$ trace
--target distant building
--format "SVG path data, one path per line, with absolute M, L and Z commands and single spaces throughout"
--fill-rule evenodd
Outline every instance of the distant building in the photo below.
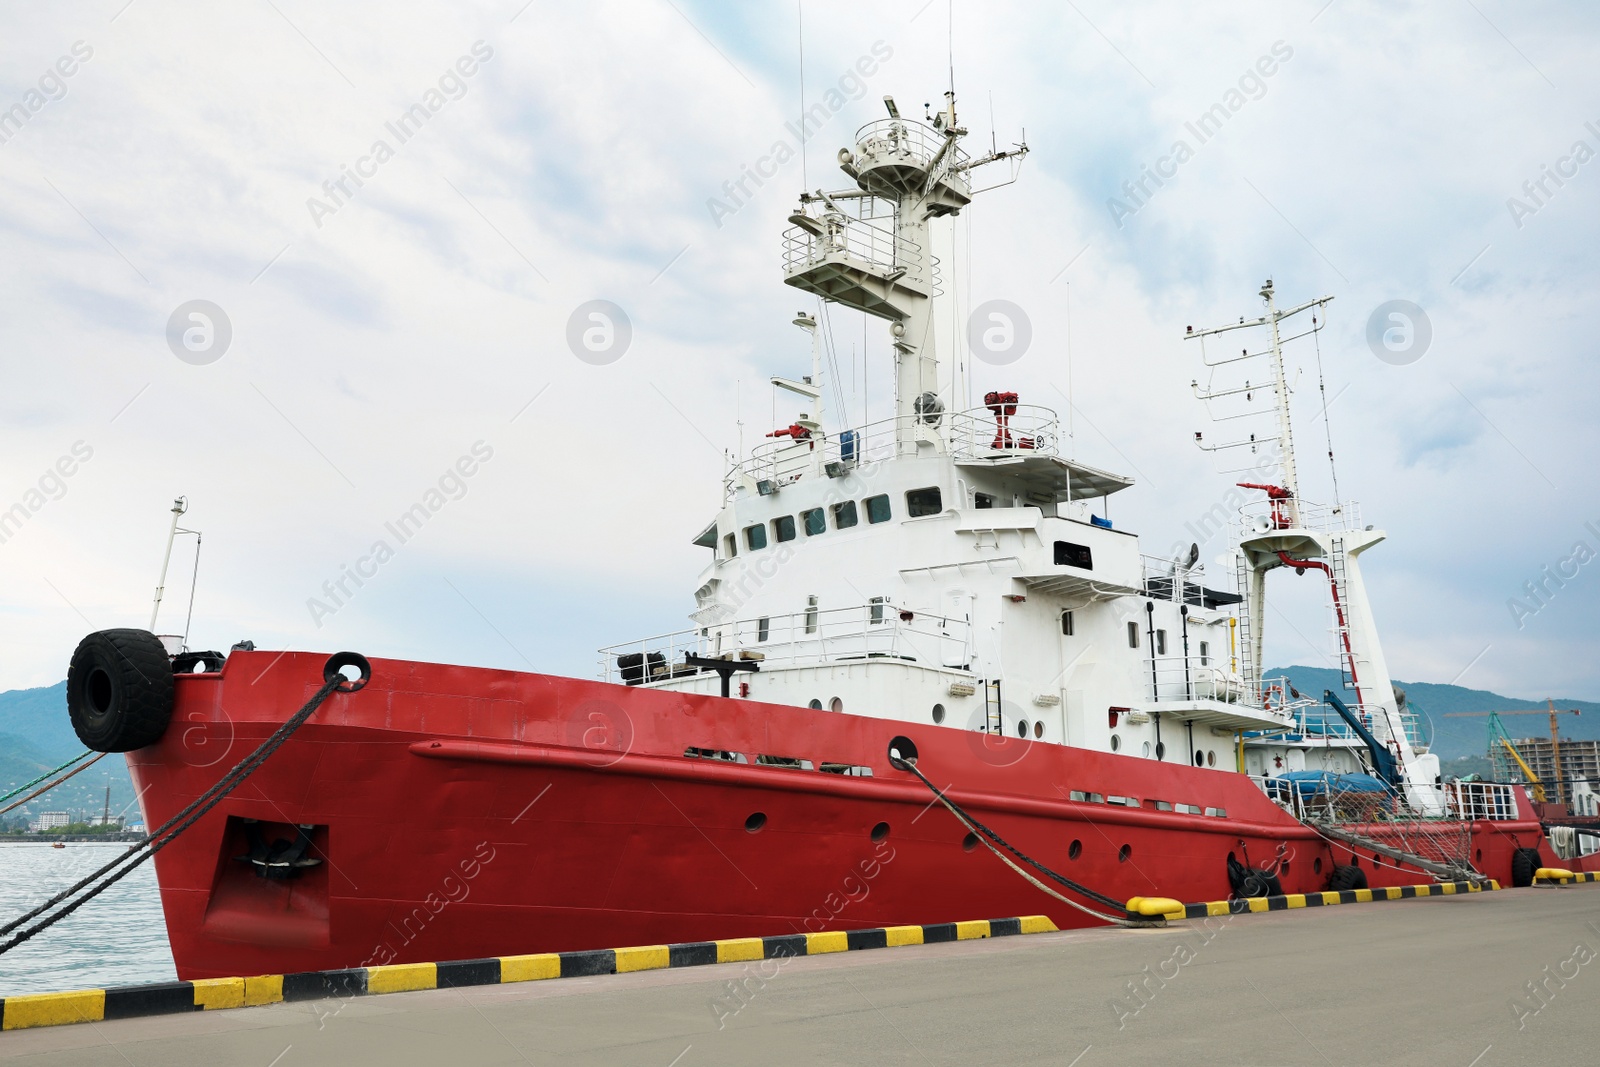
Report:
M 1600 783 L 1600 740 L 1572 740 L 1564 739 L 1560 741 L 1561 777 L 1568 784 L 1579 778 Z M 1534 772 L 1546 786 L 1550 801 L 1555 799 L 1555 772 L 1551 741 L 1548 736 L 1513 740 L 1513 744 Z
M 41 832 L 67 827 L 73 821 L 70 813 L 58 811 L 48 811 L 42 813 L 31 825 L 31 829 Z

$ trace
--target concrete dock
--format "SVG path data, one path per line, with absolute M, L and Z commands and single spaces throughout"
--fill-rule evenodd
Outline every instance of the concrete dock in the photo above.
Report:
M 1097 1067 L 1116 1064 L 1249 1065 L 1445 1064 L 1465 1067 L 1600 1062 L 1600 886 L 1574 885 L 1180 922 L 1159 930 L 1103 929 L 855 952 L 804 958 L 264 1006 L 16 1031 L 0 1035 L 0 1062 L 60 1066 L 83 1064 L 164 1067 L 449 1064 L 587 1064 L 692 1067 L 719 1064 L 1049 1064 Z

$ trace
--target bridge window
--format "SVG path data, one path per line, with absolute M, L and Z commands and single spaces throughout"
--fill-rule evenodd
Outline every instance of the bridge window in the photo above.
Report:
M 770 628 L 770 620 L 766 617 L 762 617 L 757 619 L 757 642 L 767 642 L 769 638 Z
M 814 536 L 826 532 L 826 521 L 825 512 L 820 508 L 803 511 L 800 516 L 806 536 Z
M 1209 643 L 1204 640 L 1199 643 L 1199 660 L 1201 665 L 1205 666 L 1209 665 Z
M 796 536 L 796 528 L 794 516 L 782 516 L 772 520 L 773 534 L 776 542 L 781 543 L 794 540 Z
M 737 547 L 738 543 L 736 534 L 729 532 L 724 538 L 725 557 L 730 559 L 736 557 L 738 553 Z
M 1140 638 L 1137 621 L 1131 620 L 1127 624 L 1127 634 L 1129 647 L 1137 650 L 1140 646 Z
M 845 501 L 833 506 L 835 528 L 841 530 L 851 528 L 857 525 L 858 521 L 857 509 L 854 501 Z
M 877 524 L 891 520 L 891 510 L 889 498 L 885 493 L 863 500 L 869 524 Z
M 1167 654 L 1167 632 L 1163 629 L 1159 629 L 1155 631 L 1156 643 L 1156 654 L 1163 656 Z
M 975 509 L 990 509 L 994 508 L 995 502 L 995 498 L 990 494 L 980 492 L 975 493 L 974 504 Z
M 1062 611 L 1061 620 L 1062 634 L 1065 636 L 1074 636 L 1074 619 L 1072 610 Z
M 937 487 L 931 487 L 906 492 L 908 516 L 914 518 L 939 514 L 942 510 L 941 490 Z
M 753 551 L 764 549 L 767 545 L 767 539 L 766 528 L 762 525 L 758 524 L 744 528 L 746 547 Z
M 807 604 L 804 615 L 805 623 L 805 633 L 810 634 L 817 633 L 819 612 L 818 603 L 818 598 L 815 594 L 807 597 Z
M 1069 542 L 1057 541 L 1054 544 L 1054 563 L 1058 566 L 1070 566 L 1088 570 L 1092 568 L 1092 553 L 1090 547 Z

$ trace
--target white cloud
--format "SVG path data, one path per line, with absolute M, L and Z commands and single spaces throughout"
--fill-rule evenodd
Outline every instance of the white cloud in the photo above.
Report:
M 194 625 L 201 643 L 356 647 L 370 652 L 586 673 L 591 647 L 680 626 L 704 552 L 687 544 L 719 503 L 722 449 L 754 442 L 773 413 L 764 378 L 802 365 L 806 348 L 787 320 L 807 302 L 780 284 L 777 238 L 802 178 L 796 161 L 718 229 L 704 206 L 799 112 L 792 5 L 724 12 L 710 4 L 454 5 L 178 7 L 142 0 L 116 17 L 117 6 L 12 10 L 0 39 L 0 67 L 15 96 L 79 39 L 96 49 L 68 89 L 0 148 L 0 259 L 2 504 L 16 498 L 77 439 L 92 443 L 95 458 L 0 551 L 6 645 L 0 688 L 54 682 L 84 630 L 145 623 L 170 497 L 185 492 L 207 537 Z M 1196 11 L 1189 5 L 956 5 L 955 75 L 973 142 L 988 140 L 990 88 L 1001 143 L 1025 126 L 1033 152 L 1017 185 L 986 195 L 958 231 L 972 261 L 957 290 L 965 307 L 992 296 L 1016 301 L 1034 318 L 1034 350 L 1018 365 L 978 373 L 974 390 L 1004 386 L 1060 408 L 1069 299 L 1080 456 L 1145 477 L 1112 505 L 1114 519 L 1164 551 L 1229 485 L 1188 442 L 1205 417 L 1186 389 L 1199 364 L 1181 329 L 1249 313 L 1268 274 L 1286 300 L 1336 294 L 1323 349 L 1342 490 L 1392 535 L 1367 558 L 1396 675 L 1444 682 L 1490 646 L 1462 682 L 1516 691 L 1600 695 L 1600 672 L 1581 651 L 1600 631 L 1587 574 L 1518 633 L 1504 601 L 1599 513 L 1592 358 L 1600 169 L 1588 166 L 1518 230 L 1504 204 L 1596 120 L 1595 17 L 1564 8 L 1444 7 L 1335 1 Z M 940 96 L 948 78 L 944 5 L 807 3 L 806 73 L 812 94 L 882 39 L 895 56 L 806 152 L 807 185 L 838 184 L 832 152 L 893 93 L 907 112 Z M 304 602 L 478 439 L 496 449 L 480 476 L 320 631 Z M 1295 56 L 1121 231 L 1105 204 L 1280 39 Z M 318 230 L 305 204 L 480 39 L 495 50 L 466 88 Z M 594 297 L 617 301 L 634 322 L 633 346 L 617 364 L 589 367 L 565 349 L 567 315 Z M 168 314 L 195 297 L 217 301 L 233 320 L 233 348 L 210 367 L 178 362 L 163 340 Z M 1365 347 L 1366 314 L 1397 296 L 1428 309 L 1434 347 L 1407 368 L 1380 363 Z M 1299 443 L 1308 496 L 1329 495 L 1311 354 L 1304 352 Z M 875 385 L 890 381 L 883 338 L 836 313 L 841 358 L 864 343 Z M 1274 660 L 1309 660 L 1315 652 L 1283 625 L 1273 631 Z M 1323 641 L 1321 608 L 1288 597 L 1294 627 Z M 186 603 L 186 582 L 170 580 L 169 610 Z

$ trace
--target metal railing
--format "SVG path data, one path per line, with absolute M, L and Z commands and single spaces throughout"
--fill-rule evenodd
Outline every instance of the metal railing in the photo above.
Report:
M 1226 668 L 1226 663 L 1213 652 L 1203 665 L 1197 650 L 1192 647 L 1187 662 L 1182 654 L 1155 657 L 1153 661 L 1147 658 L 1142 667 L 1146 688 L 1151 691 L 1151 699 L 1158 704 L 1165 701 L 1212 700 L 1228 703 L 1239 703 L 1245 694 L 1242 680 Z M 1283 724 L 1288 727 L 1290 720 L 1283 716 Z
M 646 638 L 600 649 L 600 679 L 611 683 L 644 684 L 701 673 L 685 663 L 686 655 L 755 660 L 766 666 L 798 666 L 884 658 L 964 669 L 971 658 L 970 631 L 967 620 L 927 614 L 882 601 L 851 607 L 748 618 Z
M 1445 807 L 1444 815 L 1425 821 L 1409 811 L 1403 798 L 1398 793 L 1344 789 L 1338 788 L 1336 776 L 1329 776 L 1328 785 L 1305 790 L 1299 784 L 1276 775 L 1249 775 L 1250 779 L 1271 799 L 1301 821 L 1312 820 L 1335 823 L 1381 821 L 1399 826 L 1426 822 L 1488 820 L 1514 820 L 1518 817 L 1513 785 L 1499 783 L 1452 781 L 1442 785 Z M 1413 828 L 1412 837 L 1420 840 L 1421 830 Z M 1443 845 L 1436 845 L 1432 851 L 1449 852 Z M 1425 855 L 1429 850 L 1413 848 Z
M 1447 813 L 1451 817 L 1462 819 L 1497 820 L 1510 820 L 1518 818 L 1514 785 L 1486 782 L 1468 782 L 1457 780 L 1443 784 L 1443 789 Z
M 1298 695 L 1286 675 L 1263 679 L 1259 694 L 1247 694 L 1242 702 L 1249 706 L 1277 712 L 1288 717 L 1292 725 L 1291 733 L 1316 738 L 1329 738 L 1360 741 L 1359 735 L 1341 716 L 1319 698 Z M 1421 717 L 1410 704 L 1399 709 L 1400 720 L 1408 742 L 1413 748 L 1426 744 Z M 1346 706 L 1356 715 L 1359 722 L 1370 731 L 1374 730 L 1374 706 L 1346 701 Z M 1260 735 L 1256 733 L 1246 733 L 1246 739 Z
M 856 132 L 856 166 L 864 171 L 876 166 L 903 161 L 925 170 L 946 146 L 947 137 L 923 123 L 887 117 L 867 124 Z M 940 160 L 940 174 L 945 181 L 964 192 L 970 192 L 970 182 L 965 172 L 969 157 L 960 147 L 951 144 Z
M 1203 563 L 1190 566 L 1176 560 L 1141 554 L 1143 585 L 1148 598 L 1196 606 L 1203 606 L 1205 571 Z
M 1248 502 L 1240 508 L 1239 528 L 1241 536 L 1248 537 L 1273 530 L 1292 527 L 1317 532 L 1335 533 L 1360 530 L 1362 526 L 1359 502 L 1352 501 L 1332 505 L 1303 500 L 1289 502 L 1261 499 Z
M 843 260 L 886 274 L 899 270 L 909 273 L 916 273 L 924 262 L 922 249 L 884 226 L 852 217 L 838 211 L 828 210 L 817 216 L 808 216 L 821 233 L 799 224 L 785 229 L 782 235 L 783 263 L 786 273 L 792 274 L 828 261 Z
M 785 483 L 805 473 L 817 464 L 868 465 L 898 456 L 904 428 L 917 427 L 940 438 L 954 458 L 967 460 L 1022 455 L 1058 455 L 1059 421 L 1053 409 L 1031 405 L 1015 405 L 1016 414 L 1003 416 L 1006 424 L 1002 429 L 995 414 L 985 408 L 920 416 L 897 416 L 835 433 L 819 432 L 799 442 L 783 437 L 754 446 L 747 459 L 729 469 L 727 484 L 730 489 L 740 476 Z
M 997 415 L 987 407 L 969 409 L 949 415 L 946 439 L 955 459 L 980 459 L 1003 455 L 1033 454 L 1054 456 L 1058 453 L 1059 423 L 1055 411 L 1041 405 L 1006 405 L 1013 413 Z

